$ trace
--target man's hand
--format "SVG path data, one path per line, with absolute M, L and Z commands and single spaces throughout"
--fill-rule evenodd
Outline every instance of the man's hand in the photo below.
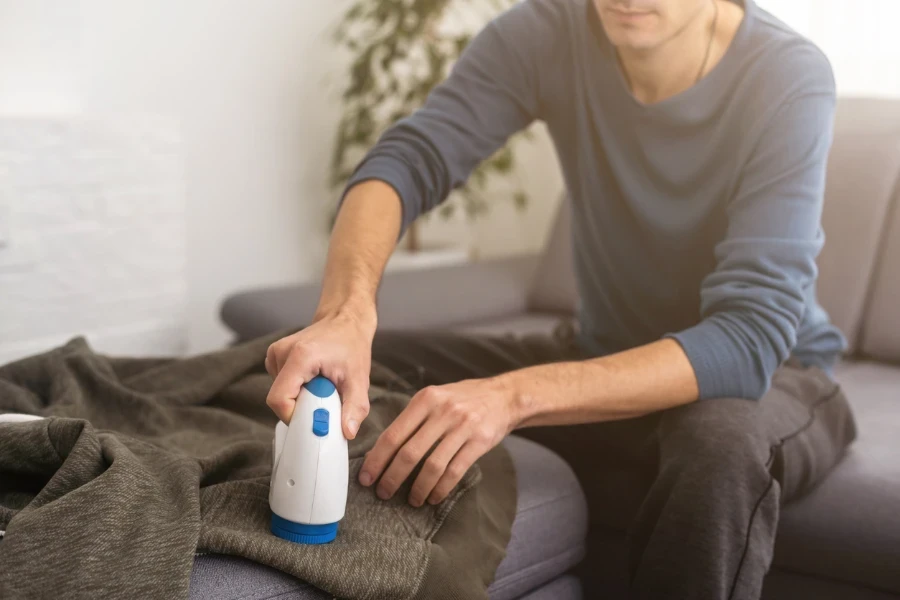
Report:
M 445 498 L 473 463 L 501 441 L 517 425 L 516 394 L 501 378 L 469 380 L 446 385 L 424 388 L 413 397 L 408 406 L 382 434 L 364 461 L 359 478 L 361 485 L 368 486 L 378 480 L 377 493 L 380 498 L 389 499 L 433 445 L 439 443 L 424 464 L 412 487 L 408 502 L 417 507 L 427 501 L 434 505 Z
M 353 439 L 369 411 L 368 392 L 372 341 L 375 329 L 374 306 L 370 318 L 365 318 L 362 312 L 345 311 L 318 319 L 309 327 L 275 342 L 268 348 L 265 364 L 267 370 L 275 379 L 266 400 L 267 404 L 283 422 L 289 423 L 302 385 L 320 374 L 332 381 L 340 392 L 342 400 L 342 430 L 346 439 Z
M 378 481 L 377 494 L 384 499 L 391 497 L 429 450 L 436 445 L 412 486 L 408 502 L 415 506 L 442 501 L 474 462 L 518 427 L 580 424 L 632 418 L 697 401 L 698 387 L 691 364 L 677 342 L 665 339 L 613 355 L 581 361 L 551 363 L 508 372 L 492 378 L 470 380 L 426 388 L 415 395 L 406 409 L 381 435 L 360 469 L 359 482 L 366 487 Z

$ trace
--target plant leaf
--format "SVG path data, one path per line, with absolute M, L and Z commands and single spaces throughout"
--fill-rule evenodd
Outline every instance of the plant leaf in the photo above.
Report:
M 529 201 L 528 197 L 524 191 L 518 190 L 513 197 L 514 204 L 517 210 L 521 212 L 526 209 Z
M 496 153 L 490 160 L 490 166 L 498 172 L 502 174 L 507 174 L 512 170 L 513 164 L 513 154 L 510 147 L 506 146 Z
M 454 204 L 450 203 L 444 203 L 439 210 L 439 214 L 442 218 L 447 219 L 451 218 L 455 212 L 456 208 Z

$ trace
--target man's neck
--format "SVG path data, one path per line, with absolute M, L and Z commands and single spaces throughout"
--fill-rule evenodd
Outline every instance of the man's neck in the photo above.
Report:
M 617 51 L 621 67 L 636 99 L 645 104 L 653 104 L 674 96 L 690 88 L 718 64 L 735 34 L 743 16 L 743 8 L 727 0 L 712 0 L 703 5 L 679 32 L 658 47 L 644 51 L 622 48 Z M 714 2 L 718 2 L 718 19 Z M 713 32 L 714 20 L 717 28 Z

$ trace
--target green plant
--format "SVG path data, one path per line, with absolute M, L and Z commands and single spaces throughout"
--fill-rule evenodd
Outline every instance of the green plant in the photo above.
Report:
M 423 104 L 431 90 L 447 76 L 452 65 L 471 39 L 473 31 L 499 12 L 514 4 L 516 0 L 356 0 L 345 14 L 334 35 L 338 46 L 351 54 L 352 59 L 346 84 L 342 93 L 343 115 L 338 127 L 331 165 L 331 182 L 335 189 L 343 189 L 353 170 L 385 129 L 413 112 Z M 515 176 L 516 159 L 513 147 L 519 138 L 529 136 L 524 131 L 486 160 L 474 171 L 466 184 L 457 191 L 460 207 L 471 220 L 488 211 L 488 202 L 484 195 L 494 177 L 506 178 L 515 184 L 508 195 L 518 209 L 525 209 L 529 199 Z M 438 209 L 439 216 L 450 217 L 458 207 L 454 202 L 447 202 Z M 413 250 L 418 243 L 413 230 L 410 245 Z

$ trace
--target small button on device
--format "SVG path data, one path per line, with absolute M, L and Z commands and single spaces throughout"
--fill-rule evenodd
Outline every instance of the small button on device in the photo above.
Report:
M 317 436 L 322 437 L 327 435 L 329 431 L 329 413 L 327 409 L 320 409 L 315 410 L 313 413 L 313 433 Z

